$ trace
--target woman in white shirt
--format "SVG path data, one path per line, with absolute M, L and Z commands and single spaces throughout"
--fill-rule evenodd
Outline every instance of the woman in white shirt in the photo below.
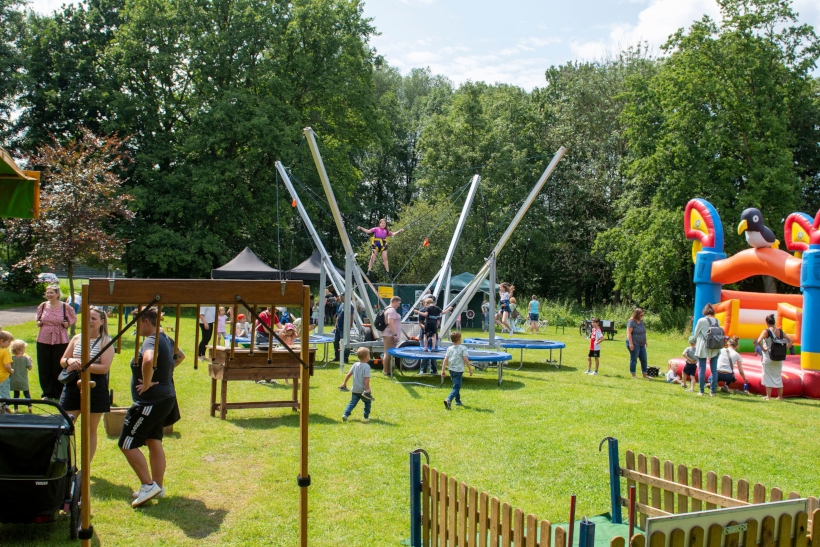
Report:
M 721 350 L 716 348 L 712 349 L 708 348 L 706 342 L 706 336 L 708 331 L 711 327 L 720 326 L 719 322 L 715 317 L 715 312 L 711 304 L 707 304 L 703 310 L 703 317 L 699 319 L 695 327 L 694 332 L 697 342 L 695 351 L 698 358 L 699 396 L 704 396 L 706 376 L 706 362 L 709 361 L 711 373 L 711 389 L 710 396 L 714 397 L 717 386 L 717 363 L 719 354 Z
M 727 393 L 730 392 L 729 385 L 737 381 L 734 372 L 734 365 L 737 364 L 738 371 L 743 379 L 744 383 L 748 382 L 742 367 L 742 359 L 737 350 L 739 343 L 739 337 L 733 336 L 728 343 L 728 348 L 721 350 L 718 358 L 717 369 L 717 383 L 724 382 L 720 390 Z

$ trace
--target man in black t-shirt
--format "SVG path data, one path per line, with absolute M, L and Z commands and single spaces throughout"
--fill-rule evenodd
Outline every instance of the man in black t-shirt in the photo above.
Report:
M 173 371 L 186 357 L 181 350 L 175 357 L 173 341 L 160 331 L 159 344 L 155 343 L 158 316 L 156 308 L 150 308 L 143 313 L 139 326 L 140 333 L 145 339 L 139 353 L 139 357 L 131 362 L 132 379 L 131 390 L 134 403 L 126 414 L 118 445 L 140 480 L 141 485 L 131 506 L 138 507 L 157 496 L 164 497 L 163 481 L 166 464 L 164 451 L 162 446 L 163 428 L 180 420 L 173 379 Z M 140 449 L 143 445 L 148 447 L 151 461 L 151 470 Z M 157 350 L 156 368 L 151 367 Z

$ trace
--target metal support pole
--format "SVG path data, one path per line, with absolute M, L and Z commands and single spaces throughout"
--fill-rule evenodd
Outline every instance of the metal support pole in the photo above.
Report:
M 412 305 L 406 314 L 402 319 L 402 321 L 407 321 L 413 312 L 420 303 L 430 289 L 441 275 L 441 271 L 439 271 L 422 291 L 420 296 Z
M 606 437 L 605 439 L 608 443 L 608 454 L 609 464 L 610 486 L 612 524 L 622 524 L 621 503 L 620 472 L 618 442 L 617 438 L 611 437 Z
M 327 277 L 324 265 L 323 263 L 320 272 L 319 299 L 318 324 L 317 329 L 317 334 L 322 335 L 324 334 L 325 307 L 325 302 L 326 298 L 325 293 L 327 285 Z
M 310 368 L 302 366 L 300 372 L 301 382 L 300 386 L 301 394 L 299 411 L 300 437 L 300 470 L 298 478 L 299 493 L 300 523 L 299 529 L 300 537 L 300 547 L 308 547 L 308 488 L 310 484 L 310 477 L 308 467 L 309 443 L 309 410 Z M 305 363 L 309 363 L 309 355 L 310 349 L 309 345 L 310 325 L 304 319 L 309 313 L 310 290 L 308 286 L 303 286 L 301 359 Z
M 345 286 L 347 291 L 342 306 L 342 310 L 344 314 L 343 321 L 343 329 L 339 360 L 340 366 L 340 372 L 344 373 L 345 356 L 345 352 L 350 342 L 350 336 L 351 316 L 354 308 L 352 305 L 354 292 L 353 289 L 352 278 L 355 260 L 354 255 L 351 253 L 346 255 L 345 268 Z
M 567 547 L 573 547 L 574 525 L 575 518 L 576 504 L 577 498 L 575 494 L 572 493 L 570 503 L 570 516 L 568 524 L 568 536 Z
M 595 524 L 584 517 L 579 526 L 579 540 L 578 547 L 594 547 L 595 537 Z
M 495 319 L 496 271 L 496 256 L 492 254 L 489 260 L 490 268 L 489 274 L 490 286 L 490 298 L 489 302 L 491 315 L 490 319 L 489 336 L 489 347 L 495 349 L 496 342 L 495 335 Z M 497 362 L 498 383 L 499 387 L 503 381 L 503 362 Z
M 451 279 L 452 271 L 451 266 L 447 264 L 445 275 L 445 296 L 443 302 L 443 309 L 447 309 L 446 303 L 450 296 Z M 441 323 L 445 324 L 447 318 L 452 314 L 444 313 L 442 316 Z M 446 336 L 448 333 L 442 333 L 442 336 Z M 437 295 L 433 296 L 437 299 Z
M 421 528 L 422 524 L 421 505 L 422 482 L 421 481 L 421 454 L 418 452 L 410 452 L 410 487 L 411 509 L 411 534 L 410 543 L 411 547 L 421 547 Z

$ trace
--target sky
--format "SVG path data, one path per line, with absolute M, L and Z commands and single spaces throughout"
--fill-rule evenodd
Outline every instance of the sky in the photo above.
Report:
M 577 0 L 570 2 L 533 0 L 365 0 L 364 14 L 371 18 L 380 35 L 373 38 L 372 44 L 391 66 L 397 67 L 404 73 L 415 67 L 428 67 L 436 74 L 442 74 L 458 85 L 468 80 L 512 84 L 528 89 L 544 86 L 544 73 L 547 68 L 575 60 L 593 60 L 615 54 L 626 47 L 645 41 L 655 53 L 671 34 L 707 14 L 714 18 L 720 17 L 715 0 Z M 810 24 L 820 34 L 820 0 L 793 0 L 793 9 L 800 14 L 800 22 Z M 65 0 L 32 0 L 29 7 L 40 12 L 49 12 L 63 4 Z

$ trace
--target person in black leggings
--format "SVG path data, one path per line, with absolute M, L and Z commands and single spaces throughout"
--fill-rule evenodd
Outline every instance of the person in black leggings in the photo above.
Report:
M 61 395 L 63 387 L 58 378 L 62 369 L 60 361 L 68 345 L 69 339 L 67 331 L 68 327 L 76 322 L 77 318 L 73 308 L 60 301 L 61 294 L 59 285 L 50 285 L 47 289 L 45 294 L 47 301 L 39 306 L 37 312 L 37 324 L 40 329 L 37 338 L 37 358 L 38 374 L 43 398 L 58 399 Z
M 198 359 L 201 361 L 207 361 L 206 351 L 214 331 L 214 327 L 216 312 L 216 307 L 200 307 L 199 327 L 201 332 L 201 338 L 198 349 Z

